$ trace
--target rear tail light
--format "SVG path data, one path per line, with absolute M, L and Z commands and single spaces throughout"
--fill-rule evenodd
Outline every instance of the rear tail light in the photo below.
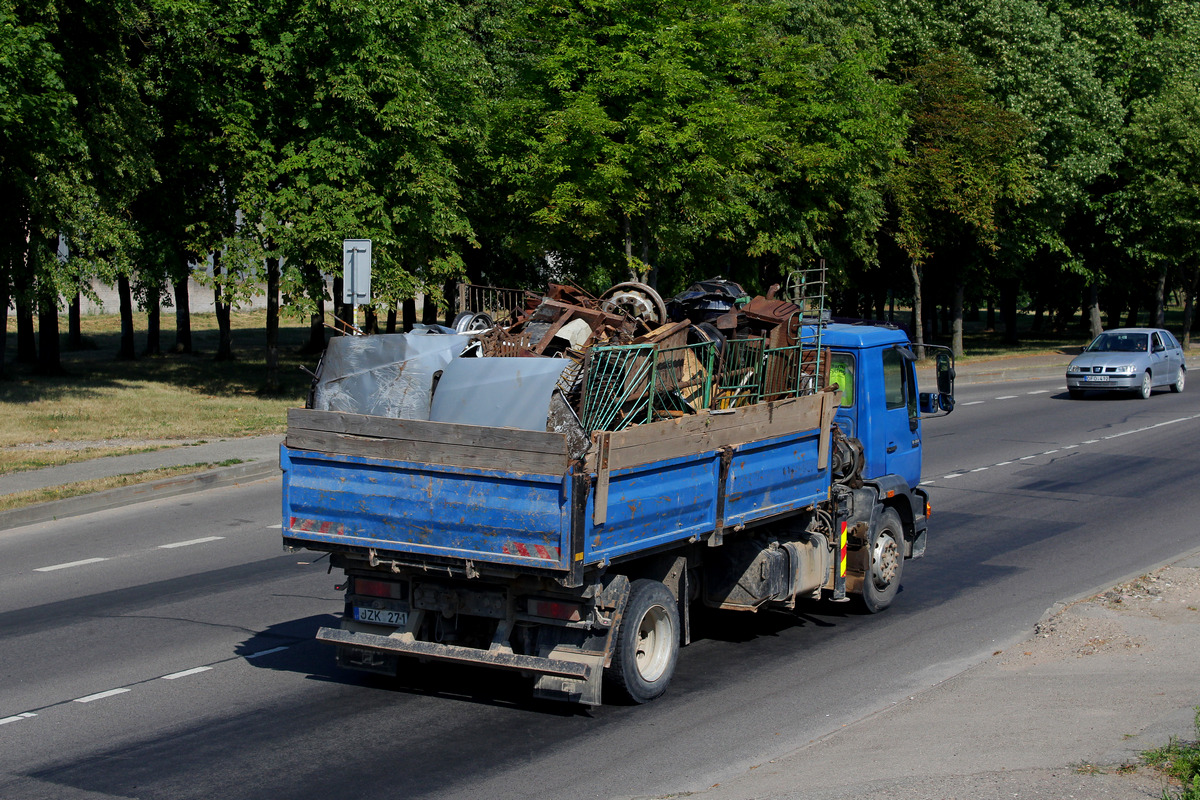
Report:
M 405 597 L 403 583 L 368 579 L 355 577 L 353 580 L 351 592 L 358 595 L 396 599 L 401 599 Z
M 526 608 L 528 615 L 567 621 L 578 621 L 582 620 L 580 604 L 537 598 L 531 598 L 527 600 Z

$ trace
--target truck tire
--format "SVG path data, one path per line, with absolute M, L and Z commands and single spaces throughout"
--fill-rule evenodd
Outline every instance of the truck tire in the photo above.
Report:
M 675 671 L 680 647 L 680 624 L 678 604 L 670 590 L 662 582 L 639 578 L 632 582 L 628 601 L 617 631 L 612 663 L 606 674 L 609 685 L 630 701 L 637 703 L 649 702 L 664 693 Z
M 868 541 L 862 597 L 862 603 L 868 612 L 876 613 L 885 609 L 891 604 L 899 589 L 904 561 L 904 539 L 903 526 L 899 514 L 891 507 L 882 512 L 879 522 L 871 532 Z

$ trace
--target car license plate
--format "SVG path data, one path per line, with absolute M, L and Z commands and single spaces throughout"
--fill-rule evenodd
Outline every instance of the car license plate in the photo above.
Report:
M 408 612 L 386 609 L 379 609 L 354 606 L 354 619 L 358 621 L 397 626 L 407 625 Z
M 1093 382 L 1106 382 L 1111 379 L 1107 376 L 1099 375 L 1097 376 L 1086 376 L 1084 381 Z

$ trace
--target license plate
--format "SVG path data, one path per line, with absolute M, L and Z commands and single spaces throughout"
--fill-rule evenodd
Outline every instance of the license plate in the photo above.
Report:
M 1107 376 L 1086 376 L 1084 380 L 1090 382 L 1106 382 L 1111 379 Z
M 397 626 L 407 625 L 408 612 L 355 606 L 354 611 L 354 619 L 358 621 Z

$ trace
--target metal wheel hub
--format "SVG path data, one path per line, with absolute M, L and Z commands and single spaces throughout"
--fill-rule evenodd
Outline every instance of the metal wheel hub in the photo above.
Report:
M 878 536 L 874 545 L 871 562 L 871 577 L 875 585 L 880 588 L 884 588 L 888 586 L 896 579 L 900 560 L 900 552 L 898 544 L 890 531 L 885 531 Z
M 638 626 L 635 658 L 638 672 L 644 681 L 652 683 L 663 675 L 667 667 L 671 651 L 671 642 L 670 637 L 674 635 L 668 614 L 662 606 L 656 605 L 649 609 L 640 621 Z

